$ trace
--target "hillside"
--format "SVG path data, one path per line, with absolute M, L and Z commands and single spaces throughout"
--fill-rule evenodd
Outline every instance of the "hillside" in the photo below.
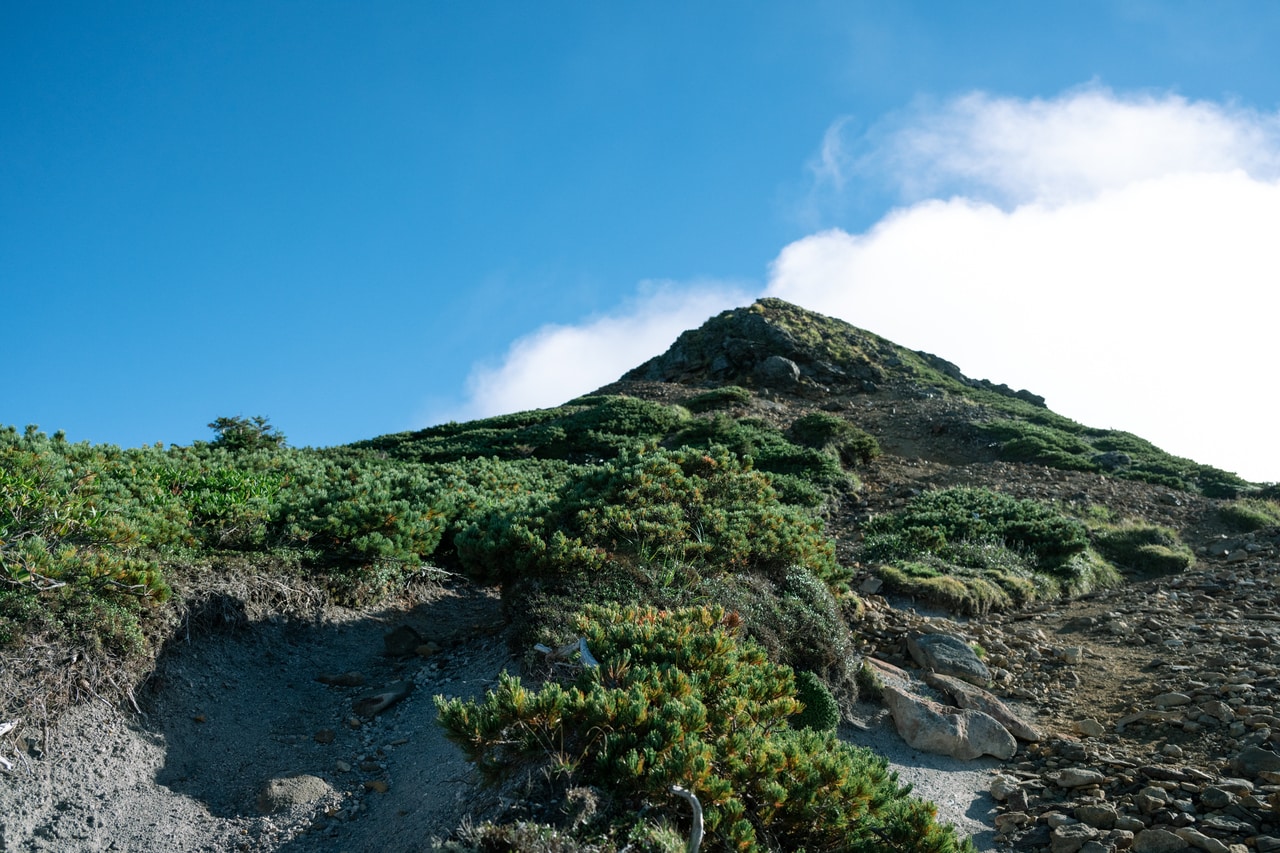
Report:
M 196 646 L 251 642 L 189 665 L 280 656 L 287 681 L 311 681 L 319 667 L 281 651 L 281 644 L 366 670 L 363 675 L 465 698 L 493 685 L 498 700 L 442 705 L 444 731 L 504 786 L 501 800 L 441 803 L 435 819 L 389 834 L 449 833 L 464 814 L 494 819 L 481 849 L 592 849 L 681 849 L 687 820 L 665 800 L 672 781 L 690 785 L 708 801 L 708 850 L 727 845 L 819 849 L 952 850 L 965 845 L 830 733 L 838 718 L 845 741 L 880 715 L 874 694 L 916 665 L 908 643 L 918 634 L 944 633 L 984 649 L 991 688 L 1044 732 L 1007 759 L 1001 838 L 1027 848 L 1244 845 L 1261 853 L 1280 847 L 1270 787 L 1280 780 L 1280 759 L 1271 764 L 1277 665 L 1273 651 L 1280 491 L 1165 452 L 1132 434 L 1091 428 L 1054 414 L 1037 394 L 965 376 L 956 365 L 775 299 L 720 314 L 608 387 L 559 407 L 381 437 L 337 449 L 293 449 L 263 420 L 223 419 L 214 442 L 166 449 L 75 445 L 33 429 L 0 435 L 0 549 L 8 582 L 0 591 L 1 717 L 11 788 L 3 841 L 36 849 L 92 849 L 113 831 L 76 835 L 46 807 L 52 722 L 84 719 L 84 703 L 123 708 L 176 745 L 194 736 L 175 716 L 200 679 L 182 666 Z M 393 782 L 391 748 L 374 750 L 379 724 L 421 733 L 435 709 L 416 697 L 329 736 L 356 769 L 319 772 L 330 792 L 282 818 L 260 817 L 252 806 L 257 778 L 236 795 L 191 782 L 200 763 L 150 781 L 194 799 L 254 839 L 251 849 L 356 849 L 390 813 L 380 792 L 405 815 L 415 809 Z M 262 777 L 315 760 L 300 738 L 255 743 L 252 758 L 227 756 Z M 555 648 L 586 635 L 600 669 L 529 652 L 536 642 Z M 228 711 L 195 718 L 229 742 L 253 722 Z M 408 644 L 369 664 L 369 647 L 393 626 L 413 626 Z M 360 697 L 332 685 L 310 688 L 309 706 L 337 707 Z M 528 689 L 494 681 L 501 666 L 520 671 Z M 554 768 L 539 786 L 512 788 L 537 767 Z M 432 763 L 461 760 L 437 736 Z M 294 736 L 320 723 L 281 717 Z M 82 803 L 58 807 L 83 820 Z

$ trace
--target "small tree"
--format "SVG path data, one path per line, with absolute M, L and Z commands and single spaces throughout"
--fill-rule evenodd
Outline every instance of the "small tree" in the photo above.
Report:
M 212 443 L 215 447 L 223 447 L 233 451 L 283 448 L 286 444 L 286 437 L 270 424 L 268 418 L 258 415 L 251 418 L 238 416 L 217 418 L 207 425 L 218 435 Z

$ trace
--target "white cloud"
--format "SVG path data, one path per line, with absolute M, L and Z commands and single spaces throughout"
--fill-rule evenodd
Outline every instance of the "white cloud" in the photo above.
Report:
M 619 379 L 623 373 L 666 350 L 681 332 L 698 326 L 722 310 L 750 302 L 752 297 L 739 287 L 723 282 L 696 282 L 684 287 L 671 282 L 649 282 L 642 284 L 635 298 L 612 314 L 589 319 L 577 325 L 547 325 L 515 341 L 498 364 L 474 368 L 467 382 L 467 401 L 461 409 L 432 421 L 451 419 L 465 420 L 558 405 Z
M 1043 393 L 1053 409 L 1090 425 L 1130 430 L 1176 453 L 1239 472 L 1252 479 L 1280 480 L 1280 461 L 1271 426 L 1280 404 L 1269 388 L 1280 307 L 1280 183 L 1276 179 L 1280 153 L 1277 116 L 1169 97 L 1122 98 L 1095 87 L 1048 101 L 1020 101 L 973 94 L 867 134 L 858 168 L 881 163 L 907 194 L 961 187 L 968 194 L 919 201 L 893 212 L 863 235 L 831 230 L 786 246 L 774 263 L 768 293 L 844 319 L 910 347 L 929 350 L 959 364 L 967 373 Z
M 841 136 L 846 120 L 834 122 L 823 141 L 821 162 L 837 164 L 824 170 L 844 183 L 853 172 L 890 180 L 909 201 L 957 193 L 994 202 L 1054 204 L 1085 200 L 1105 190 L 1123 188 L 1137 181 L 1162 178 L 1173 174 L 1243 170 L 1259 180 L 1280 177 L 1280 117 L 1228 104 L 1189 101 L 1176 95 L 1119 95 L 1097 85 L 1076 89 L 1056 98 L 1023 100 L 973 93 L 937 106 L 922 102 L 875 127 L 861 139 L 850 142 Z

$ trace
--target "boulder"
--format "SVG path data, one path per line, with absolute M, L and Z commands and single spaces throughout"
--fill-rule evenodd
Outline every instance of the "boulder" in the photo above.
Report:
M 956 705 L 962 708 L 983 712 L 994 718 L 1016 738 L 1024 741 L 1035 742 L 1042 739 L 1042 734 L 1037 728 L 1022 719 L 998 698 L 985 690 L 950 676 L 934 672 L 926 675 L 926 682 L 951 696 Z
M 945 634 L 920 634 L 907 638 L 908 651 L 917 664 L 927 670 L 955 677 L 980 686 L 985 686 L 990 683 L 991 675 L 989 670 L 969 644 L 957 637 Z
M 756 375 L 764 386 L 776 388 L 789 388 L 799 383 L 801 374 L 799 365 L 790 359 L 777 355 L 772 355 L 765 359 L 756 369 Z
M 951 709 L 891 685 L 886 685 L 882 699 L 893 717 L 897 731 L 909 745 L 924 752 L 947 755 L 955 758 L 969 760 L 986 754 L 1007 760 L 1016 753 L 1017 745 L 1013 735 L 992 717 L 982 712 L 968 709 Z

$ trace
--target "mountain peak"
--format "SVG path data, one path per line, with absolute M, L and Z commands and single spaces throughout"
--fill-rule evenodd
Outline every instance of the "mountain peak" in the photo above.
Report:
M 623 380 L 672 382 L 694 385 L 732 384 L 795 393 L 872 393 L 887 385 L 918 384 L 982 388 L 1043 406 L 1045 399 L 1029 392 L 966 377 L 956 365 L 937 356 L 908 349 L 844 321 L 813 312 L 777 298 L 763 298 L 749 306 L 725 311 L 693 330 L 684 332 L 666 352 L 625 374 Z

